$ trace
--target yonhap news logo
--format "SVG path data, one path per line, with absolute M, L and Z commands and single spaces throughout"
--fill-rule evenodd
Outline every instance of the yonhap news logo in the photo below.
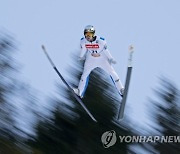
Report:
M 113 130 L 109 131 L 106 131 L 106 132 L 102 134 L 101 140 L 103 144 L 104 148 L 109 148 L 109 147 L 114 145 L 115 144 L 117 140 L 116 134 L 117 133 Z
M 109 130 L 111 131 L 107 131 L 102 134 L 101 139 L 102 143 L 104 147 L 104 148 L 108 148 L 114 145 L 117 141 L 117 139 L 119 143 L 154 143 L 158 142 L 163 143 L 180 143 L 180 136 L 156 136 L 158 135 L 150 136 L 143 136 L 139 135 L 135 136 L 126 135 L 128 136 L 123 135 L 125 136 L 119 136 L 115 134 L 117 133 L 113 130 Z

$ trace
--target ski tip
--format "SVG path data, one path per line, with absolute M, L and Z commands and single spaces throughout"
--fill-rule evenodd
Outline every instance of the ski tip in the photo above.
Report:
M 43 45 L 41 46 L 43 50 L 45 50 L 45 46 Z
M 134 52 L 134 46 L 131 44 L 129 47 L 129 52 L 132 53 Z

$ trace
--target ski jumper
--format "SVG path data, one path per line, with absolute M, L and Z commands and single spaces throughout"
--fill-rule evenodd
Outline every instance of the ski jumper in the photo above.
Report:
M 93 69 L 97 68 L 97 67 L 102 69 L 107 73 L 109 74 L 113 81 L 119 93 L 121 89 L 124 88 L 117 74 L 114 69 L 109 62 L 110 59 L 113 59 L 107 47 L 105 39 L 101 37 L 95 36 L 96 38 L 94 41 L 90 42 L 85 39 L 87 38 L 81 38 L 80 43 L 80 54 L 79 58 L 81 59 L 85 59 L 84 68 L 79 84 L 78 88 L 79 90 L 79 94 L 82 98 L 83 97 L 85 92 L 88 85 L 89 75 Z

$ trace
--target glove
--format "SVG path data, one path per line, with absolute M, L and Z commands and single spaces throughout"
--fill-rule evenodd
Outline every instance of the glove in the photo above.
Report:
M 112 59 L 108 59 L 109 63 L 112 64 L 116 64 L 117 63 L 114 59 L 110 58 Z
M 85 60 L 85 57 L 79 57 L 78 60 L 81 61 Z

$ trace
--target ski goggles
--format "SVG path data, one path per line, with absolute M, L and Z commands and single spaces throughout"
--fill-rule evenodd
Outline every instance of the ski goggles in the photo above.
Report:
M 95 34 L 91 32 L 87 32 L 83 35 L 85 35 L 85 37 L 93 37 L 94 35 Z

